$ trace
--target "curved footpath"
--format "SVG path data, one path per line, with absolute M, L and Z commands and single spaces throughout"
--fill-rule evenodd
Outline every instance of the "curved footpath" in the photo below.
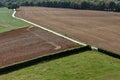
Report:
M 49 29 L 41 26 L 29 21 L 22 18 L 17 17 L 15 16 L 16 12 L 15 8 L 14 11 L 12 15 L 12 17 L 26 22 L 30 24 L 40 28 L 47 31 L 52 33 L 56 35 L 64 38 L 78 44 L 83 46 L 87 46 L 87 44 L 83 43 L 68 37 L 59 33 Z M 92 49 L 96 50 L 99 49 L 93 46 L 91 46 Z

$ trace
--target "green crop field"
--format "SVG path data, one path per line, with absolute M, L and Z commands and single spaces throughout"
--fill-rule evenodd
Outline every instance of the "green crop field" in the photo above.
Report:
M 95 51 L 85 51 L 87 52 L 78 53 L 80 54 L 72 55 L 67 57 L 61 58 L 54 60 L 37 64 L 17 71 L 12 72 L 8 74 L 2 75 L 0 76 L 0 80 L 119 80 L 120 78 L 120 60 L 103 54 L 99 52 Z
M 19 28 L 28 26 L 29 24 L 17 19 L 13 18 L 12 16 L 13 10 L 5 8 L 0 8 L 0 32 L 10 31 L 8 30 L 10 30 Z

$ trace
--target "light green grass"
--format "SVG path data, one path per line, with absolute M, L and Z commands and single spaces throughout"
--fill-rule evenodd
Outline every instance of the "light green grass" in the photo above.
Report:
M 2 26 L 0 26 L 0 29 L 4 29 L 4 27 Z
M 7 27 L 0 26 L 0 33 L 8 31 L 15 29 L 16 28 L 11 27 L 13 28 L 9 27 L 11 28 Z
M 107 56 L 96 51 L 85 51 L 87 52 L 78 53 L 80 54 L 73 55 L 66 57 L 54 60 L 47 62 L 40 63 L 36 65 L 34 65 L 30 67 L 19 70 L 8 74 L 2 75 L 0 76 L 0 80 L 119 80 L 120 78 L 120 60 L 118 59 L 113 58 L 109 56 Z
M 0 28 L 0 32 L 10 31 L 8 30 L 10 30 L 19 28 L 28 26 L 29 24 L 20 20 L 16 19 L 12 17 L 13 10 L 5 8 L 0 8 L 0 26 L 2 26 L 2 28 Z M 3 27 L 4 27 L 4 28 L 3 29 Z

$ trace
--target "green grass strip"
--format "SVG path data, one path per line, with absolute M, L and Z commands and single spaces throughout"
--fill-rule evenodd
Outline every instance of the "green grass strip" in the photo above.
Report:
M 10 31 L 11 30 L 20 28 L 28 26 L 29 24 L 23 21 L 16 19 L 12 17 L 13 11 L 12 9 L 2 8 L 0 8 L 0 33 L 3 32 Z
M 2 75 L 0 76 L 0 80 L 33 80 L 119 80 L 120 78 L 120 60 L 115 58 L 110 57 L 100 53 L 101 52 L 93 51 L 85 51 L 87 52 L 82 52 L 79 54 L 73 55 L 66 57 L 61 58 L 50 61 L 45 62 L 37 64 L 37 65 L 32 66 L 25 68 L 22 69 L 8 74 Z

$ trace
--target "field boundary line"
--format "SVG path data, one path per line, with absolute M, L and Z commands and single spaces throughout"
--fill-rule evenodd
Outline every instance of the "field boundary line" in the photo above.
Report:
M 62 34 L 54 31 L 52 30 L 39 25 L 32 22 L 24 19 L 22 18 L 17 17 L 15 16 L 16 12 L 15 8 L 14 11 L 12 15 L 12 17 L 23 21 L 35 26 L 42 29 L 47 31 L 56 35 L 64 38 L 68 40 L 83 46 L 87 46 L 87 44 L 83 43 L 73 39 Z M 97 48 L 92 46 L 91 48 L 93 48 L 97 50 Z
M 42 56 L 38 56 L 34 58 L 22 61 L 18 62 L 8 65 L 0 67 L 0 73 L 1 71 L 0 75 L 3 74 L 5 74 L 7 70 L 7 73 L 14 71 L 20 69 L 33 65 L 38 63 L 41 62 L 49 60 L 51 60 L 63 57 L 75 54 L 79 54 L 79 52 L 83 52 L 88 50 L 92 50 L 90 48 L 90 46 L 81 46 L 83 47 L 78 46 L 80 47 L 71 48 L 60 51 L 53 53 L 47 54 Z M 71 53 L 72 50 L 73 53 Z M 66 53 L 68 54 L 65 54 Z M 4 72 L 5 70 L 5 73 Z

